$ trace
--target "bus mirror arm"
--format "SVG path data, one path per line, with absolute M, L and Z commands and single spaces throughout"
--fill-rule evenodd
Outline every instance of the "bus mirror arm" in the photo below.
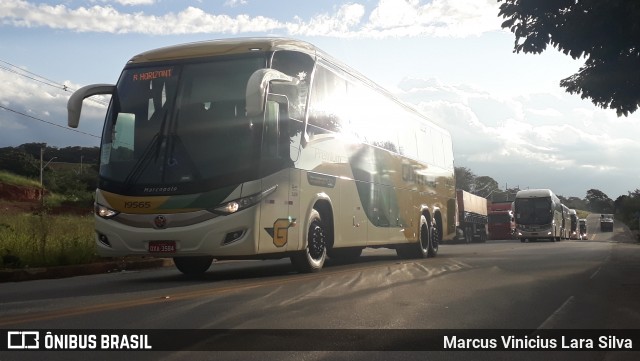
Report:
M 247 117 L 255 117 L 260 116 L 264 113 L 266 95 L 269 85 L 279 83 L 277 84 L 296 86 L 298 82 L 298 80 L 274 69 L 268 69 L 267 68 L 257 70 L 251 75 L 247 83 L 246 92 L 246 113 Z
M 68 126 L 72 128 L 77 128 L 79 123 L 82 108 L 82 104 L 84 99 L 94 95 L 105 94 L 113 94 L 115 91 L 115 85 L 107 84 L 94 84 L 85 86 L 75 91 L 70 97 L 67 104 L 68 116 Z

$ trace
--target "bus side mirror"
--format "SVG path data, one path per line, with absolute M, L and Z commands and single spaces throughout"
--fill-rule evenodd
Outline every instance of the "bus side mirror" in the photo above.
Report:
M 82 107 L 83 100 L 88 97 L 101 94 L 113 94 L 115 91 L 115 85 L 105 84 L 94 84 L 85 86 L 75 91 L 70 97 L 67 104 L 68 116 L 68 126 L 72 128 L 77 128 L 79 123 Z
M 279 71 L 272 69 L 258 69 L 250 77 L 247 83 L 246 92 L 246 113 L 247 117 L 258 117 L 262 115 L 265 110 L 266 95 L 269 85 L 272 88 L 271 93 L 290 96 L 298 93 L 297 87 L 299 83 L 298 79 L 289 76 Z

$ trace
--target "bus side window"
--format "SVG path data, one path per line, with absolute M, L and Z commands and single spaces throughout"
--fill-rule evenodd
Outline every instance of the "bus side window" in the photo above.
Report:
M 316 72 L 310 96 L 309 125 L 306 132 L 311 136 L 315 135 L 341 132 L 343 127 L 342 123 L 343 119 L 344 102 L 347 97 L 346 95 L 347 83 L 345 79 L 332 71 L 322 66 L 318 66 Z
M 282 50 L 274 52 L 271 64 L 272 68 L 299 80 L 297 96 L 288 100 L 290 105 L 289 112 L 290 116 L 294 118 L 303 119 L 306 111 L 306 106 L 309 89 L 309 82 L 314 64 L 314 59 L 306 54 L 294 51 Z

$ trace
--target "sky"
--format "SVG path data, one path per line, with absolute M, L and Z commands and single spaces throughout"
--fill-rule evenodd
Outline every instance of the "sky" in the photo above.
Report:
M 551 48 L 539 55 L 513 53 L 514 35 L 500 27 L 499 4 L 496 0 L 333 0 L 313 1 L 285 0 L 64 0 L 42 1 L 4 0 L 0 3 L 0 148 L 32 142 L 43 142 L 51 146 L 98 146 L 106 106 L 99 101 L 86 101 L 80 125 L 75 131 L 66 126 L 66 102 L 73 90 L 92 83 L 115 83 L 125 63 L 133 56 L 146 50 L 181 43 L 223 38 L 263 36 L 290 37 L 310 42 L 368 77 L 451 133 L 456 167 L 467 167 L 478 176 L 491 176 L 502 188 L 548 188 L 561 196 L 584 198 L 588 189 L 599 189 L 613 199 L 640 188 L 640 113 L 618 118 L 614 110 L 598 108 L 589 101 L 567 93 L 559 85 L 560 80 L 577 72 L 584 60 L 575 60 Z

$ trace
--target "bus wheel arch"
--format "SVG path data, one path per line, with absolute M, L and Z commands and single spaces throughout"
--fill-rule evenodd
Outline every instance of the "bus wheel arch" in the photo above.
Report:
M 420 220 L 417 231 L 418 237 L 416 241 L 408 244 L 400 244 L 396 246 L 396 252 L 399 257 L 407 259 L 418 258 L 427 258 L 431 242 L 432 226 L 432 220 L 430 211 L 427 207 L 423 206 L 420 215 Z
M 319 214 L 324 226 L 326 232 L 325 236 L 327 249 L 332 248 L 334 243 L 334 221 L 333 208 L 329 198 L 328 197 L 324 197 L 317 200 L 311 210 L 316 210 Z
M 298 272 L 305 273 L 317 272 L 321 270 L 327 258 L 327 251 L 333 244 L 333 213 L 331 205 L 328 200 L 318 200 L 308 213 L 305 228 L 306 229 L 303 249 L 296 252 L 290 257 L 291 263 Z
M 431 246 L 431 230 L 432 228 L 428 212 L 427 215 L 423 214 L 420 220 L 419 241 L 418 243 L 419 247 L 416 254 L 418 257 L 425 258 L 428 256 L 428 253 Z

